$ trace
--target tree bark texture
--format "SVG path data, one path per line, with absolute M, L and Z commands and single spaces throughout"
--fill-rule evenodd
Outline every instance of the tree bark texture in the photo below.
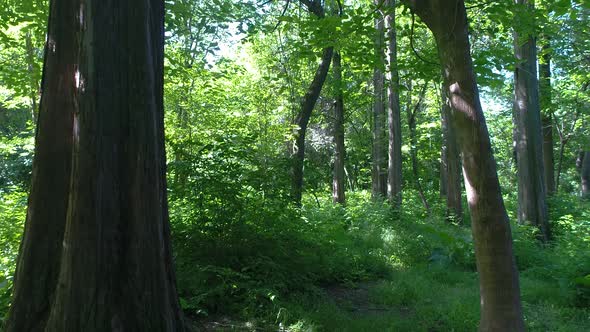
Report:
M 384 58 L 384 21 L 380 11 L 377 11 L 378 16 L 375 20 L 376 35 L 375 36 L 375 56 L 377 60 L 374 68 L 373 79 L 374 94 L 373 107 L 373 119 L 372 136 L 373 140 L 372 147 L 372 199 L 385 198 L 387 194 L 387 189 L 386 185 L 387 177 L 387 170 L 385 162 L 384 134 L 385 132 L 385 111 L 384 113 L 385 97 L 384 83 L 385 79 L 383 70 Z M 383 0 L 375 0 L 375 5 L 378 6 L 382 5 Z
M 68 206 L 68 196 L 70 185 L 72 146 L 72 122 L 74 111 L 77 107 L 75 75 L 79 50 L 78 40 L 81 33 L 76 10 L 79 1 L 66 0 L 50 2 L 48 30 L 43 71 L 42 90 L 36 133 L 36 143 L 26 221 L 15 274 L 11 306 L 5 326 L 6 331 L 38 331 L 44 329 L 52 304 L 57 283 L 61 259 L 62 244 Z
M 445 189 L 446 205 L 446 217 L 448 221 L 462 222 L 462 217 L 463 211 L 462 206 L 461 167 L 460 156 L 455 135 L 455 131 L 449 128 L 450 116 L 451 109 L 449 101 L 445 93 L 448 89 L 443 88 L 442 103 L 441 111 L 444 125 L 443 126 L 443 145 L 444 153 L 441 157 L 442 171 L 441 178 L 446 180 L 444 185 Z
M 387 11 L 385 18 L 385 28 L 387 31 L 387 76 L 388 86 L 387 90 L 388 100 L 387 106 L 388 128 L 388 148 L 387 197 L 392 206 L 399 208 L 402 200 L 402 157 L 401 148 L 402 142 L 399 86 L 400 88 L 397 55 L 397 40 L 395 10 L 396 6 L 396 0 L 386 0 L 385 7 Z
M 551 77 L 551 60 L 550 45 L 548 37 L 544 37 L 543 40 L 544 43 L 542 47 L 543 52 L 539 66 L 539 87 L 541 114 L 541 120 L 543 139 L 543 160 L 545 187 L 547 195 L 552 195 L 556 190 L 554 170 L 555 171 L 553 147 L 554 144 L 553 135 L 552 102 Z
M 333 53 L 333 47 L 328 47 L 323 50 L 320 64 L 317 69 L 313 79 L 302 101 L 300 111 L 295 120 L 296 129 L 295 130 L 295 143 L 293 147 L 292 158 L 292 197 L 294 202 L 297 206 L 301 206 L 304 179 L 303 178 L 303 170 L 305 154 L 305 140 L 306 130 L 314 108 L 328 73 Z
M 540 107 L 536 65 L 536 44 L 533 36 L 514 31 L 514 46 L 516 61 L 516 67 L 514 77 L 515 94 L 514 107 L 516 127 L 516 148 L 518 179 L 518 219 L 520 223 L 536 225 L 540 230 L 540 238 L 546 242 L 550 237 L 547 208 L 545 198 L 545 186 L 543 160 L 543 144 L 540 114 Z M 524 6 L 528 9 L 534 7 L 529 0 L 516 0 L 517 6 Z
M 590 151 L 584 151 L 581 155 L 580 165 L 581 185 L 581 197 L 584 199 L 590 199 Z
M 444 82 L 451 104 L 450 125 L 456 136 L 462 156 L 463 173 L 471 217 L 477 264 L 480 281 L 481 313 L 479 331 L 524 331 L 524 323 L 520 299 L 518 275 L 513 254 L 510 225 L 502 197 L 487 127 L 481 105 L 470 52 L 467 17 L 464 2 L 460 0 L 411 0 L 406 2 L 412 9 L 427 25 L 433 33 L 436 40 L 444 76 Z
M 334 153 L 333 186 L 333 203 L 345 204 L 345 170 L 344 166 L 345 156 L 344 129 L 344 105 L 342 87 L 343 83 L 342 78 L 341 57 L 339 52 L 334 52 L 333 59 L 333 70 L 336 89 L 336 96 L 334 110 Z
M 12 325 L 11 331 L 41 330 L 54 331 L 183 331 L 184 324 L 177 296 L 172 260 L 166 191 L 163 110 L 164 1 L 144 0 L 131 3 L 106 0 L 101 2 L 87 1 L 52 1 L 50 24 L 45 70 L 45 83 L 54 82 L 56 87 L 67 88 L 68 102 L 65 107 L 47 111 L 56 106 L 46 102 L 48 93 L 44 89 L 40 124 L 37 151 L 45 144 L 67 141 L 71 149 L 63 160 L 37 161 L 38 169 L 67 165 L 70 172 L 64 177 L 50 180 L 68 184 L 59 194 L 48 185 L 41 188 L 51 188 L 51 194 L 61 200 L 59 206 L 66 206 L 55 223 L 55 228 L 60 227 L 63 235 L 52 239 L 60 245 L 54 251 L 40 255 L 47 261 L 38 264 L 60 270 L 41 274 L 31 274 L 42 286 L 51 290 L 43 314 L 28 323 L 29 327 Z M 49 119 L 50 112 L 67 113 L 68 117 L 66 129 L 42 129 L 45 119 L 53 124 L 62 114 Z M 29 213 L 55 210 L 55 206 L 47 206 L 32 199 L 29 205 Z M 43 141 L 42 131 L 67 135 L 67 140 Z M 17 322 L 32 318 L 14 308 L 10 318 Z M 30 301 L 25 294 L 15 292 L 15 303 Z M 35 250 L 24 245 L 21 260 L 27 261 L 27 253 Z M 53 57 L 68 64 L 53 67 Z M 32 223 L 26 230 L 25 239 L 35 230 Z M 19 288 L 22 272 L 18 270 L 15 288 Z M 64 57 L 58 50 L 64 51 L 74 49 Z M 38 188 L 39 179 L 33 182 Z

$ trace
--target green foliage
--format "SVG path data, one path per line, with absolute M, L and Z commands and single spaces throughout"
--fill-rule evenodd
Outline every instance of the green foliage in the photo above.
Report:
M 26 213 L 27 194 L 18 190 L 6 188 L 6 191 L 0 191 L 0 317 L 4 317 L 7 312 L 10 302 L 10 297 L 12 288 L 12 284 L 16 261 Z

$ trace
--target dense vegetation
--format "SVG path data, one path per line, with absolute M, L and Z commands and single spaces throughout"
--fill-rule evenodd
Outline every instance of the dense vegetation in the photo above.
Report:
M 426 26 L 403 5 L 396 8 L 397 43 L 402 132 L 402 200 L 398 208 L 372 192 L 374 68 L 385 70 L 385 63 L 375 53 L 375 19 L 382 15 L 380 1 L 322 1 L 325 18 L 310 14 L 305 1 L 209 1 L 167 0 L 164 97 L 169 211 L 178 291 L 183 311 L 195 326 L 226 330 L 353 331 L 473 331 L 480 318 L 478 277 L 468 204 L 463 192 L 463 215 L 449 217 L 445 196 L 441 194 L 441 152 L 443 145 L 441 78 L 436 46 Z M 510 219 L 526 327 L 532 331 L 582 331 L 590 329 L 590 202 L 582 198 L 579 151 L 590 151 L 587 129 L 590 118 L 589 5 L 587 1 L 538 1 L 534 12 L 513 5 L 467 1 L 472 52 L 505 205 Z M 0 5 L 0 313 L 4 318 L 10 306 L 13 276 L 26 214 L 33 159 L 47 9 L 46 1 L 4 1 Z M 547 199 L 551 239 L 542 242 L 538 226 L 519 222 L 518 173 L 513 148 L 514 51 L 512 31 L 539 36 L 539 64 L 551 61 L 550 99 L 540 110 L 551 117 L 554 140 L 556 190 Z M 291 194 L 292 157 L 299 106 L 313 79 L 323 47 L 334 47 L 342 56 L 342 82 L 330 71 L 307 126 L 302 205 L 293 202 Z M 332 203 L 334 108 L 339 88 L 343 86 L 346 190 L 346 205 Z

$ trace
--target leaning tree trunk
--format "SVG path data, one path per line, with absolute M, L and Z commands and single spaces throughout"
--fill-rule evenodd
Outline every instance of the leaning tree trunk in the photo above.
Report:
M 177 296 L 172 260 L 166 191 L 163 112 L 164 1 L 147 0 L 130 3 L 111 0 L 90 3 L 52 1 L 45 82 L 56 82 L 69 93 L 67 107 L 49 112 L 47 108 L 57 106 L 49 103 L 42 107 L 48 123 L 51 112 L 69 113 L 67 129 L 53 127 L 47 131 L 70 136 L 72 152 L 63 159 L 38 160 L 37 168 L 71 165 L 71 171 L 65 178 L 53 180 L 69 183 L 69 191 L 56 192 L 50 187 L 60 206 L 67 202 L 67 213 L 54 223 L 65 228 L 58 250 L 40 255 L 48 261 L 38 263 L 60 270 L 56 281 L 53 272 L 33 276 L 43 287 L 52 289 L 44 315 L 30 316 L 13 309 L 9 321 L 28 321 L 29 330 L 64 331 L 180 331 L 185 329 Z M 29 205 L 29 215 L 55 209 L 33 199 Z M 15 293 L 15 303 L 31 300 L 24 294 Z M 75 49 L 63 59 L 55 51 L 70 48 Z M 34 248 L 27 248 L 25 243 L 21 260 L 27 260 L 27 252 L 34 252 Z M 15 289 L 20 287 L 22 271 L 18 270 Z M 25 239 L 35 230 L 33 223 L 26 230 Z M 23 326 L 12 325 L 11 331 L 24 331 Z M 59 60 L 55 68 L 51 68 L 53 56 Z M 44 89 L 43 103 L 50 98 Z M 41 151 L 41 133 L 37 151 Z
M 514 49 L 517 62 L 514 77 L 515 81 L 514 85 L 515 93 L 514 107 L 516 126 L 516 149 L 518 176 L 518 222 L 536 225 L 540 230 L 540 236 L 543 241 L 547 241 L 550 237 L 547 208 L 545 198 L 545 187 L 543 163 L 543 144 L 540 115 L 540 106 L 538 88 L 536 58 L 536 47 L 534 38 L 530 35 L 524 35 L 520 32 L 514 31 Z M 529 0 L 516 0 L 517 6 L 533 7 Z
M 345 170 L 344 165 L 345 155 L 344 132 L 344 108 L 342 86 L 342 80 L 341 57 L 339 52 L 334 52 L 333 60 L 333 69 L 336 88 L 336 97 L 334 111 L 334 153 L 333 186 L 333 202 L 336 203 L 345 204 Z
M 388 64 L 387 73 L 388 87 L 387 91 L 388 97 L 387 109 L 388 123 L 388 158 L 387 197 L 392 206 L 399 208 L 402 200 L 402 158 L 401 147 L 402 143 L 399 86 L 400 88 L 397 55 L 397 41 L 395 12 L 396 4 L 396 0 L 386 0 L 385 6 L 387 10 L 387 14 L 385 17 L 385 27 L 387 30 L 387 66 Z
M 553 147 L 554 143 L 553 138 L 552 101 L 551 80 L 551 58 L 549 38 L 545 36 L 543 39 L 544 43 L 542 48 L 543 52 L 539 66 L 539 87 L 541 114 L 541 120 L 543 140 L 543 163 L 546 194 L 551 195 L 556 191 L 554 158 Z
M 292 155 L 292 197 L 294 202 L 297 206 L 301 206 L 303 187 L 303 169 L 305 154 L 305 140 L 306 130 L 312 113 L 328 73 L 333 52 L 333 47 L 328 47 L 323 50 L 321 61 L 317 69 L 314 77 L 302 101 L 300 111 L 296 118 L 295 123 L 296 127 L 295 132 L 295 140 Z
M 301 102 L 300 110 L 295 120 L 294 144 L 291 153 L 291 171 L 292 175 L 291 192 L 292 199 L 296 206 L 301 206 L 304 179 L 303 178 L 303 173 L 305 153 L 305 140 L 306 130 L 312 113 L 328 73 L 334 50 L 331 46 L 323 49 L 321 60 L 313 79 Z M 300 0 L 308 9 L 308 11 L 320 19 L 325 17 L 325 13 L 321 2 L 316 0 Z
M 451 102 L 452 109 L 450 119 L 451 128 L 455 131 L 462 157 L 464 179 L 472 222 L 478 272 L 480 280 L 481 314 L 479 331 L 524 331 L 524 323 L 520 299 L 518 275 L 513 254 L 510 225 L 502 197 L 487 127 L 481 105 L 470 52 L 467 17 L 464 2 L 460 0 L 410 0 L 406 2 L 412 9 L 431 29 L 435 37 L 439 53 L 439 59 L 443 68 L 445 85 Z
M 11 306 L 5 326 L 6 331 L 38 331 L 44 329 L 54 298 L 60 266 L 63 236 L 65 227 L 70 185 L 72 146 L 72 118 L 77 107 L 75 78 L 77 58 L 80 50 L 77 41 L 81 33 L 77 8 L 79 1 L 71 0 L 50 2 L 47 40 L 44 59 L 42 91 L 37 127 L 35 152 L 25 228 L 20 248 L 15 275 Z
M 381 11 L 377 11 L 378 16 L 375 20 L 376 35 L 375 36 L 375 52 L 377 61 L 375 65 L 373 76 L 374 98 L 373 102 L 372 151 L 372 195 L 373 199 L 381 198 L 385 197 L 387 193 L 386 182 L 386 173 L 384 153 L 384 129 L 385 125 L 384 102 L 384 75 L 382 67 L 384 62 L 384 23 Z M 375 0 L 375 5 L 380 6 L 383 0 Z
M 442 100 L 443 100 L 441 109 L 443 126 L 443 144 L 444 153 L 441 157 L 442 170 L 441 178 L 445 180 L 444 184 L 446 201 L 446 216 L 447 220 L 461 223 L 463 211 L 462 206 L 461 173 L 461 168 L 460 157 L 454 130 L 449 127 L 451 108 L 449 104 L 450 103 L 445 93 L 447 89 L 443 88 Z

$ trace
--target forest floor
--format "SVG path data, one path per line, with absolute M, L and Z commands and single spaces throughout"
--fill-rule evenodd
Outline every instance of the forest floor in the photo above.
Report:
M 374 320 L 393 316 L 400 318 L 411 319 L 414 314 L 413 309 L 407 306 L 397 306 L 384 304 L 377 300 L 373 294 L 381 286 L 385 283 L 390 282 L 386 279 L 343 284 L 331 284 L 322 286 L 321 291 L 325 294 L 324 301 L 334 306 L 353 319 Z M 203 331 L 227 332 L 232 331 L 293 331 L 289 328 L 270 324 L 266 326 L 245 321 L 227 316 L 218 316 L 216 317 L 209 317 L 195 322 L 195 327 Z
M 194 260 L 200 262 L 210 258 L 211 265 L 199 265 L 190 261 L 180 264 L 181 300 L 185 301 L 183 308 L 193 315 L 200 331 L 374 332 L 401 331 L 475 331 L 479 320 L 479 287 L 470 227 L 450 224 L 434 217 L 416 216 L 416 209 L 408 209 L 405 215 L 392 220 L 390 210 L 385 206 L 351 199 L 345 211 L 331 206 L 329 202 L 320 208 L 312 207 L 303 212 L 304 224 L 274 219 L 254 234 L 249 227 L 222 241 L 194 240 L 188 248 L 195 252 L 195 244 L 201 244 L 206 255 Z M 520 274 L 520 286 L 525 322 L 529 331 L 558 331 L 567 332 L 590 331 L 590 288 L 586 284 L 590 270 L 590 209 L 586 203 L 564 199 L 555 201 L 551 209 L 555 239 L 549 245 L 537 242 L 534 228 L 513 224 L 514 250 Z M 508 211 L 516 210 L 510 198 Z M 221 265 L 232 260 L 241 263 Z

